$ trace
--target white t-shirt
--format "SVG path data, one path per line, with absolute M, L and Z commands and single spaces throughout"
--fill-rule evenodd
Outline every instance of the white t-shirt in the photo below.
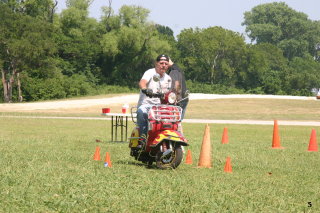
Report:
M 171 78 L 168 74 L 164 73 L 163 77 L 160 77 L 160 85 L 158 80 L 158 82 L 155 82 L 153 78 L 156 73 L 157 75 L 155 68 L 153 68 L 148 70 L 144 73 L 144 74 L 141 79 L 145 79 L 147 82 L 147 87 L 148 89 L 152 89 L 154 93 L 159 92 L 164 92 L 164 93 L 170 90 L 172 82 L 171 83 Z M 158 98 L 150 98 L 140 91 L 140 95 L 137 108 L 144 104 L 158 104 L 160 103 L 160 99 Z

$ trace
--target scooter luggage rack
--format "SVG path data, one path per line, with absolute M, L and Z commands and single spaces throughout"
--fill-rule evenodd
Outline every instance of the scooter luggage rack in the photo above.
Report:
M 149 118 L 153 119 L 157 121 L 168 122 L 180 122 L 181 120 L 182 108 L 178 106 L 168 105 L 156 105 L 152 106 L 149 112 Z M 173 110 L 171 110 L 167 108 L 171 108 Z

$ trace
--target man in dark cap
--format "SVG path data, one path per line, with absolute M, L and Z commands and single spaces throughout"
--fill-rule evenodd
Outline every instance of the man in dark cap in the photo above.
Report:
M 142 148 L 145 144 L 148 128 L 148 112 L 150 109 L 151 105 L 156 104 L 160 104 L 159 98 L 152 98 L 150 95 L 159 91 L 166 92 L 171 89 L 171 77 L 165 73 L 167 72 L 169 65 L 169 56 L 162 54 L 156 58 L 155 67 L 148 70 L 144 73 L 139 83 L 140 91 L 140 95 L 137 107 L 138 107 L 137 114 L 137 123 L 139 127 L 139 132 L 140 136 L 139 143 L 139 147 Z

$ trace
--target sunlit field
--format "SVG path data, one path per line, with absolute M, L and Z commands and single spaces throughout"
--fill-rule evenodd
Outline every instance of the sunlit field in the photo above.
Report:
M 16 118 L 0 117 L 0 146 L 0 212 L 320 212 L 320 183 L 319 152 L 307 152 L 311 130 L 320 131 L 320 127 L 279 126 L 279 133 L 283 149 L 271 149 L 273 125 L 232 125 L 210 124 L 210 131 L 212 150 L 212 168 L 197 168 L 205 124 L 184 124 L 184 133 L 190 145 L 186 150 L 191 150 L 194 165 L 188 165 L 184 162 L 175 170 L 159 170 L 155 166 L 150 168 L 130 157 L 127 143 L 110 142 L 110 120 L 83 120 Z M 224 173 L 224 166 L 228 155 L 231 159 L 233 173 Z M 110 152 L 113 168 L 104 167 L 105 152 Z M 224 127 L 228 128 L 229 144 L 220 143 Z M 97 145 L 101 148 L 101 161 L 94 161 L 93 156 Z M 191 105 L 188 117 L 193 110 Z M 130 130 L 134 125 L 130 122 Z

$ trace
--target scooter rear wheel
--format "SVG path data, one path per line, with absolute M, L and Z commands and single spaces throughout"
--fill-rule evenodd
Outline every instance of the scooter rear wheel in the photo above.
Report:
M 156 156 L 156 164 L 158 168 L 163 169 L 167 169 L 171 168 L 173 169 L 177 168 L 180 164 L 182 160 L 183 156 L 183 152 L 181 147 L 179 146 L 180 147 L 176 147 L 172 153 L 171 152 L 170 156 L 163 156 L 163 152 L 159 151 Z

